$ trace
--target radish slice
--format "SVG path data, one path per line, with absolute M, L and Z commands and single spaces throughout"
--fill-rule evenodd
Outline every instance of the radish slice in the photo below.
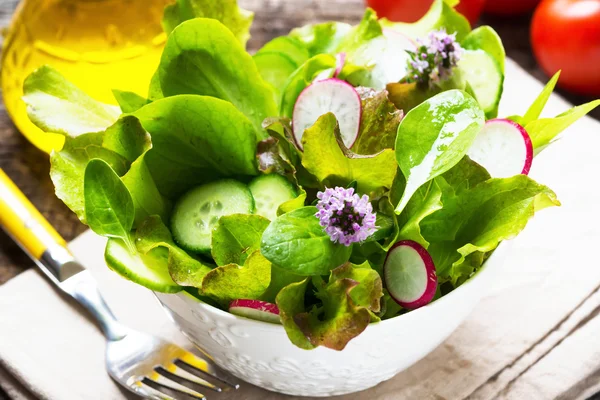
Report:
M 281 324 L 277 305 L 268 302 L 257 300 L 239 299 L 230 302 L 229 307 L 229 312 L 236 315 L 265 322 Z
M 412 38 L 400 32 L 390 28 L 384 28 L 383 31 L 383 35 L 389 40 L 394 41 L 398 48 L 402 48 L 406 50 L 414 51 L 418 46 L 418 43 Z
M 333 78 L 337 78 L 341 72 L 345 64 L 346 60 L 346 54 L 345 52 L 341 52 L 336 55 L 336 67 Z
M 304 131 L 315 123 L 319 117 L 329 112 L 333 113 L 338 120 L 342 139 L 346 147 L 350 148 L 356 141 L 359 131 L 362 113 L 361 98 L 353 86 L 342 80 L 333 78 L 313 83 L 300 94 L 295 104 L 293 114 L 293 132 L 298 146 L 302 149 L 302 138 Z
M 520 125 L 513 121 L 505 119 L 493 119 L 488 121 L 476 138 L 468 153 L 470 158 L 487 169 L 491 176 L 495 178 L 506 178 L 521 174 L 527 175 L 531 168 L 533 157 L 533 148 L 531 140 L 526 130 Z
M 433 298 L 436 292 L 437 286 L 437 277 L 434 263 L 430 255 L 425 248 L 416 242 L 409 240 L 397 242 L 389 251 L 385 260 L 383 273 L 386 287 L 392 298 L 401 306 L 408 309 L 415 309 L 423 306 L 429 303 Z

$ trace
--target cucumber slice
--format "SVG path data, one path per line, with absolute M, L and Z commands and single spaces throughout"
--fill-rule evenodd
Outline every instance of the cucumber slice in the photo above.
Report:
M 466 50 L 462 56 L 458 66 L 458 70 L 461 78 L 465 84 L 468 82 L 488 119 L 497 117 L 497 109 L 502 93 L 504 77 L 501 68 L 493 57 L 483 50 Z
M 256 209 L 255 213 L 272 221 L 277 218 L 277 210 L 280 204 L 297 197 L 298 193 L 294 187 L 287 179 L 280 175 L 273 174 L 259 176 L 249 183 L 249 188 L 255 201 Z
M 105 251 L 105 260 L 109 268 L 125 278 L 154 291 L 168 293 L 177 293 L 183 288 L 174 282 L 168 272 L 168 250 L 165 248 L 157 248 L 145 255 L 138 253 L 132 254 L 124 242 L 120 239 L 110 238 L 107 243 Z
M 210 183 L 194 188 L 182 196 L 175 206 L 171 219 L 171 231 L 176 242 L 184 249 L 193 252 L 210 253 L 212 232 L 221 216 L 239 213 L 244 214 L 252 214 L 254 210 L 254 198 L 246 185 L 238 181 L 228 179 Z

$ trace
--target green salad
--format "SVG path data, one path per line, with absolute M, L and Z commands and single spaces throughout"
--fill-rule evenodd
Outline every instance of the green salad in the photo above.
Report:
M 51 154 L 51 176 L 58 197 L 93 231 L 108 238 L 105 255 L 108 266 L 127 279 L 157 292 L 174 293 L 184 291 L 201 301 L 242 316 L 283 325 L 292 343 L 307 350 L 320 346 L 341 350 L 370 324 L 392 318 L 437 300 L 474 276 L 501 241 L 516 237 L 536 211 L 560 204 L 552 190 L 527 176 L 536 156 L 567 127 L 600 104 L 600 100 L 576 107 L 551 119 L 539 117 L 558 79 L 558 73 L 523 115 L 498 117 L 498 106 L 503 89 L 505 53 L 498 35 L 488 25 L 471 30 L 468 21 L 446 1 L 436 0 L 425 17 L 412 25 L 381 20 L 369 8 L 358 26 L 332 22 L 303 26 L 266 44 L 252 56 L 245 49 L 253 14 L 238 7 L 235 0 L 180 0 L 165 9 L 163 25 L 169 39 L 146 95 L 114 90 L 119 107 L 95 101 L 48 66 L 31 73 L 23 87 L 29 118 L 42 130 L 65 135 L 64 148 Z

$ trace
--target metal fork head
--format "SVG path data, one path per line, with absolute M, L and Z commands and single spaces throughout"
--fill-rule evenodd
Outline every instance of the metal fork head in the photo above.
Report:
M 236 389 L 240 386 L 235 379 L 220 369 L 210 360 L 206 357 L 199 357 L 188 351 L 178 346 L 155 337 L 140 332 L 130 331 L 127 335 L 119 340 L 112 340 L 107 342 L 106 355 L 106 367 L 111 377 L 129 390 L 143 397 L 151 399 L 204 399 L 208 397 L 206 393 L 213 393 Z

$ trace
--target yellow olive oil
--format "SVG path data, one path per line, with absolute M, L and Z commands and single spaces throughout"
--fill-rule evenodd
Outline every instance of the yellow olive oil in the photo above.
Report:
M 110 89 L 128 90 L 146 96 L 151 77 L 157 67 L 166 38 L 160 23 L 165 5 L 174 0 L 22 0 L 7 31 L 3 47 L 1 77 L 4 101 L 7 111 L 21 132 L 35 145 L 46 152 L 61 148 L 64 139 L 59 135 L 45 133 L 31 123 L 27 117 L 25 104 L 21 101 L 23 81 L 33 70 L 45 64 L 51 65 L 77 86 L 99 101 L 116 104 Z

